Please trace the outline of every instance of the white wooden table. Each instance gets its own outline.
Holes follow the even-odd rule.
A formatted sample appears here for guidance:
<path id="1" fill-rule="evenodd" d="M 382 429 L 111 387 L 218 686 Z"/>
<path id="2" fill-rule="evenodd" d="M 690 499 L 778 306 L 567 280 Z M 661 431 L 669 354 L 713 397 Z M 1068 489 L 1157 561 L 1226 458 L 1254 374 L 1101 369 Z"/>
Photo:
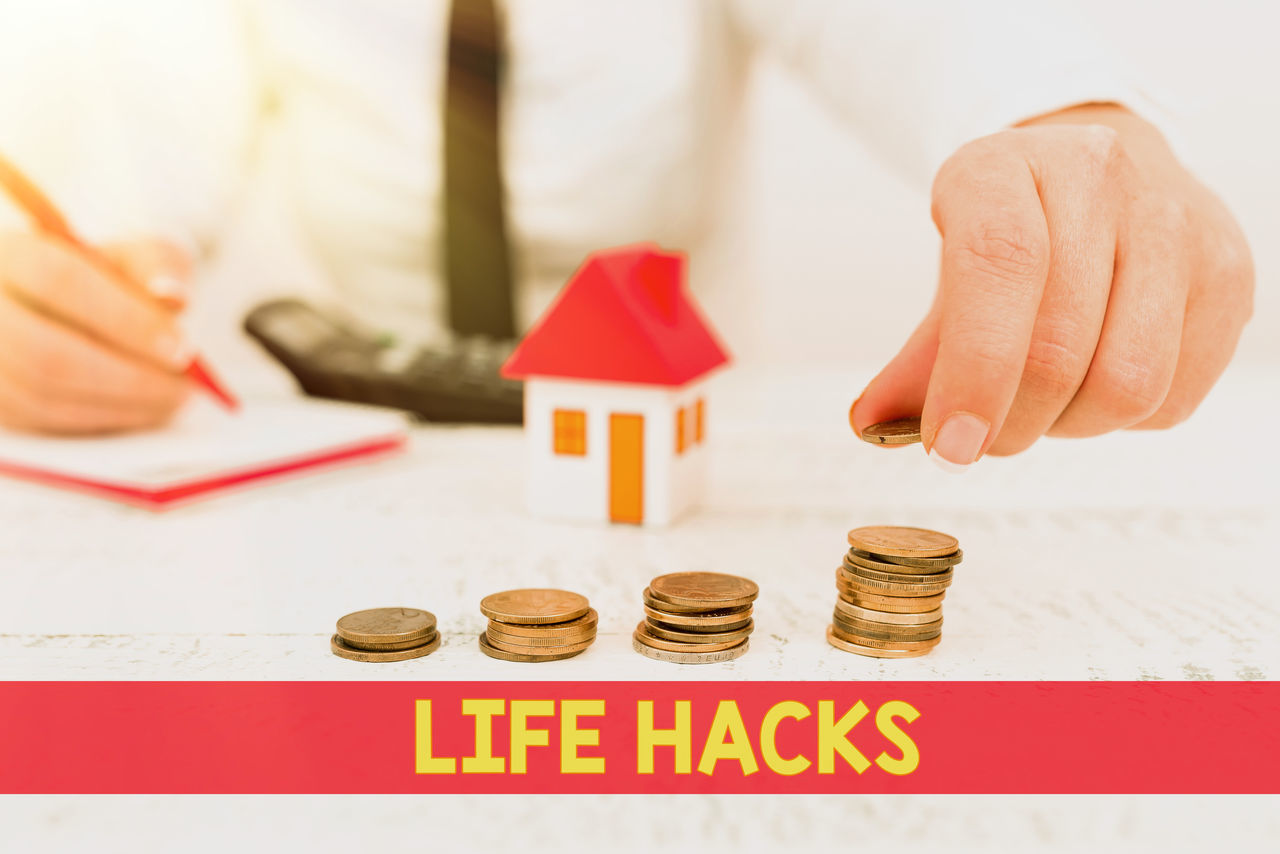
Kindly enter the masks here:
<path id="1" fill-rule="evenodd" d="M 516 429 L 422 427 L 406 456 L 271 486 L 158 515 L 24 484 L 0 483 L 0 679 L 1026 679 L 1280 679 L 1280 573 L 1276 569 L 1279 398 L 1270 372 L 1236 370 L 1190 423 L 1167 434 L 1124 434 L 1081 443 L 1049 442 L 1014 460 L 987 460 L 963 477 L 938 472 L 918 449 L 878 451 L 850 435 L 844 412 L 866 374 L 739 370 L 722 376 L 710 409 L 711 487 L 704 511 L 667 531 L 585 527 L 533 521 L 522 509 L 522 437 Z M 564 839 L 595 848 L 603 832 L 626 848 L 709 840 L 708 847 L 752 848 L 809 839 L 848 845 L 979 847 L 1018 844 L 1179 848 L 1195 841 L 1280 839 L 1275 799 L 1099 797 L 397 797 L 340 798 L 38 797 L 0 800 L 0 847 L 7 851 L 192 849 L 367 850 L 464 844 L 473 848 Z M 835 595 L 832 575 L 850 526 L 879 522 L 916 524 L 954 533 L 967 554 L 945 603 L 946 627 L 941 647 L 922 659 L 880 662 L 834 651 L 822 638 Z M 641 616 L 639 593 L 651 576 L 678 569 L 721 569 L 748 575 L 761 584 L 751 653 L 735 663 L 685 669 L 650 661 L 630 650 L 630 632 Z M 480 597 L 499 588 L 563 586 L 586 593 L 601 615 L 599 640 L 584 656 L 544 666 L 518 666 L 486 659 L 476 649 Z M 335 619 L 348 611 L 387 604 L 419 606 L 437 613 L 445 643 L 427 659 L 375 667 L 339 660 L 326 647 Z"/>

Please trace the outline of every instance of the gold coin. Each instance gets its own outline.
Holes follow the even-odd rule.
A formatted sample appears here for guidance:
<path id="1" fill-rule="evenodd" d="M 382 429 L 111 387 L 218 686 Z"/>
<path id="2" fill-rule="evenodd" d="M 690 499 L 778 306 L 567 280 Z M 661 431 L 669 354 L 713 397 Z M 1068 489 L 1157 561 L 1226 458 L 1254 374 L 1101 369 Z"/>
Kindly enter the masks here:
<path id="1" fill-rule="evenodd" d="M 646 620 L 652 625 L 656 625 L 669 631 L 680 632 L 698 635 L 732 632 L 741 630 L 753 624 L 752 617 L 729 624 L 705 626 L 701 625 L 678 624 L 656 619 L 652 614 L 646 613 Z"/>
<path id="2" fill-rule="evenodd" d="M 393 651 L 414 648 L 428 643 L 436 637 L 438 632 L 434 631 L 425 637 L 406 641 L 387 643 L 354 642 L 339 635 L 345 645 L 353 649 L 372 651 Z"/>
<path id="3" fill-rule="evenodd" d="M 686 614 L 708 613 L 708 606 L 704 604 L 690 606 L 678 605 L 658 599 L 652 595 L 650 588 L 646 587 L 642 593 L 642 601 L 648 606 L 669 612 Z M 738 608 L 751 606 L 747 605 Z"/>
<path id="4" fill-rule="evenodd" d="M 848 589 L 867 594 L 908 598 L 916 598 L 937 595 L 946 591 L 950 584 L 906 584 L 882 582 L 857 576 L 840 567 L 837 571 L 837 585 Z"/>
<path id="5" fill-rule="evenodd" d="M 848 603 L 862 607 L 894 613 L 922 613 L 940 608 L 946 593 L 923 597 L 908 597 L 875 595 L 852 589 L 851 587 L 839 585 L 841 597 Z"/>
<path id="6" fill-rule="evenodd" d="M 829 630 L 837 637 L 848 642 L 874 648 L 910 651 L 933 648 L 940 641 L 941 633 L 930 639 L 915 641 L 906 641 L 875 639 L 861 634 L 844 631 L 838 624 L 832 624 Z"/>
<path id="7" fill-rule="evenodd" d="M 659 649 L 646 645 L 633 635 L 633 649 L 648 658 L 669 663 L 688 664 L 700 664 L 721 663 L 737 659 L 746 653 L 749 648 L 749 640 L 744 640 L 734 646 L 722 650 L 711 652 L 707 651 L 693 652 L 675 652 Z"/>
<path id="8" fill-rule="evenodd" d="M 337 621 L 336 630 L 339 636 L 352 643 L 395 643 L 425 638 L 436 630 L 436 617 L 431 612 L 412 608 L 391 607 L 362 610 L 345 615 Z"/>
<path id="9" fill-rule="evenodd" d="M 580 594 L 556 589 L 532 588 L 504 591 L 487 596 L 480 602 L 480 610 L 487 617 L 498 622 L 528 625 L 567 622 L 587 614 L 590 609 L 588 600 Z"/>
<path id="10" fill-rule="evenodd" d="M 646 621 L 640 621 L 632 637 L 643 643 L 657 649 L 678 652 L 698 651 L 705 652 L 713 652 L 733 647 L 744 639 L 739 637 L 727 641 L 715 642 L 686 642 L 666 640 L 653 633 Z"/>
<path id="11" fill-rule="evenodd" d="M 748 579 L 728 574 L 709 572 L 678 572 L 657 577 L 652 580 L 648 588 L 652 596 L 659 601 L 687 607 L 702 607 L 709 610 L 731 608 L 749 604 L 758 597 L 758 588 L 756 583 Z"/>
<path id="12" fill-rule="evenodd" d="M 954 553 L 938 557 L 921 558 L 881 555 L 876 555 L 851 547 L 847 553 L 847 558 L 853 563 L 884 571 L 894 571 L 910 573 L 918 572 L 927 574 L 940 571 L 959 564 L 963 558 L 962 550 L 957 549 Z"/>
<path id="13" fill-rule="evenodd" d="M 508 642 L 501 635 L 491 632 L 486 632 L 486 640 L 489 645 L 506 652 L 539 656 L 580 651 L 591 645 L 595 639 L 595 635 L 569 643 L 559 643 L 550 647 L 531 645 L 521 641 L 527 641 L 532 639 L 522 638 L 515 642 Z"/>
<path id="14" fill-rule="evenodd" d="M 919 416 L 871 424 L 859 434 L 863 441 L 875 444 L 890 445 L 902 445 L 916 443 L 921 441 L 921 420 Z"/>
<path id="15" fill-rule="evenodd" d="M 930 573 L 905 573 L 875 569 L 853 563 L 847 557 L 841 566 L 849 575 L 881 582 L 911 585 L 950 584 L 953 579 L 954 573 L 952 569 L 948 568 L 938 572 Z"/>
<path id="16" fill-rule="evenodd" d="M 508 634 L 501 629 L 505 624 L 491 621 L 486 631 L 491 641 L 500 646 L 522 646 L 535 649 L 562 646 L 568 646 L 593 640 L 596 636 L 595 628 L 570 635 L 563 635 L 542 637 Z"/>
<path id="17" fill-rule="evenodd" d="M 891 659 L 917 657 L 927 654 L 931 648 L 918 650 L 899 650 L 870 647 L 847 641 L 834 634 L 833 629 L 829 626 L 826 633 L 828 643 L 835 648 L 848 652 L 870 657 Z"/>
<path id="18" fill-rule="evenodd" d="M 492 658 L 515 662 L 537 662 L 561 660 L 573 657 L 580 654 L 587 646 L 569 651 L 559 651 L 552 653 L 539 653 L 533 654 L 529 653 L 513 652 L 498 648 L 488 642 L 486 635 L 482 633 L 479 637 L 479 645 L 482 652 Z"/>
<path id="19" fill-rule="evenodd" d="M 726 631 L 739 628 L 751 619 L 752 609 L 750 605 L 739 608 L 698 613 L 677 613 L 665 611 L 645 605 L 644 610 L 647 617 L 666 624 L 691 630 L 711 630 Z"/>
<path id="20" fill-rule="evenodd" d="M 438 632 L 433 635 L 429 641 L 418 646 L 402 650 L 384 651 L 361 650 L 350 646 L 337 633 L 331 637 L 331 651 L 337 656 L 354 661 L 367 662 L 391 662 L 408 660 L 418 658 L 432 653 L 439 647 L 441 640 Z"/>
<path id="21" fill-rule="evenodd" d="M 922 528 L 894 526 L 865 526 L 848 531 L 848 542 L 852 547 L 876 555 L 911 557 L 938 557 L 952 554 L 958 550 L 958 541 L 950 535 Z"/>
<path id="22" fill-rule="evenodd" d="M 548 637 L 568 637 L 597 630 L 598 614 L 594 609 L 589 609 L 586 614 L 578 618 L 560 623 L 524 625 L 503 622 L 491 621 L 490 628 L 512 636 L 547 638 Z"/>
<path id="23" fill-rule="evenodd" d="M 849 603 L 842 599 L 836 599 L 836 609 L 850 619 L 907 626 L 926 624 L 942 618 L 941 608 L 923 612 L 907 613 L 898 613 L 863 607 Z"/>
<path id="24" fill-rule="evenodd" d="M 646 620 L 646 624 L 648 633 L 662 639 L 675 642 L 690 643 L 712 643 L 741 640 L 748 636 L 753 630 L 753 621 L 748 619 L 745 624 L 735 630 L 705 632 L 685 631 L 650 620 Z"/>
<path id="25" fill-rule="evenodd" d="M 942 629 L 942 620 L 918 626 L 906 626 L 878 623 L 873 623 L 857 620 L 848 620 L 837 610 L 833 615 L 832 624 L 845 635 L 853 635 L 887 641 L 924 641 L 938 636 Z"/>

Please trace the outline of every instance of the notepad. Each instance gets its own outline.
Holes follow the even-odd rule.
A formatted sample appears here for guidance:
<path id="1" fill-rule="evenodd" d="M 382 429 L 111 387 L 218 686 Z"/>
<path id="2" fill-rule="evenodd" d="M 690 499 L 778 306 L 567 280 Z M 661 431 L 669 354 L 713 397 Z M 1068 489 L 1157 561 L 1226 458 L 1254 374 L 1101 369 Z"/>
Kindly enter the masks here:
<path id="1" fill-rule="evenodd" d="M 249 485 L 371 459 L 401 450 L 408 440 L 405 417 L 396 411 L 298 398 L 294 400 L 247 401 L 241 412 L 232 416 L 196 402 L 163 429 L 115 436 L 82 438 L 37 436 L 0 430 L 0 475 L 82 492 L 155 510 L 162 510 Z"/>

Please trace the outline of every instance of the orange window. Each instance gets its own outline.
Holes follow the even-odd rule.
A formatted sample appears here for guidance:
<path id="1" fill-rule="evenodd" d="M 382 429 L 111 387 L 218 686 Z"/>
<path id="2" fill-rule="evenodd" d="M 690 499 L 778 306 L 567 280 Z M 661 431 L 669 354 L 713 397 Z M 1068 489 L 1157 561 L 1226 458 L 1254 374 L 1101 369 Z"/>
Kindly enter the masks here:
<path id="1" fill-rule="evenodd" d="M 686 420 L 686 411 L 684 407 L 680 407 L 676 409 L 675 434 L 675 446 L 677 454 L 683 454 L 688 445 L 685 426 Z"/>
<path id="2" fill-rule="evenodd" d="M 578 410 L 562 410 L 558 409 L 554 411 L 553 432 L 554 452 L 558 455 L 573 455 L 582 456 L 586 454 L 586 431 L 585 412 Z"/>
<path id="3" fill-rule="evenodd" d="M 704 399 L 700 398 L 696 401 L 695 410 L 695 424 L 694 441 L 699 444 L 704 441 L 705 433 L 705 410 Z"/>

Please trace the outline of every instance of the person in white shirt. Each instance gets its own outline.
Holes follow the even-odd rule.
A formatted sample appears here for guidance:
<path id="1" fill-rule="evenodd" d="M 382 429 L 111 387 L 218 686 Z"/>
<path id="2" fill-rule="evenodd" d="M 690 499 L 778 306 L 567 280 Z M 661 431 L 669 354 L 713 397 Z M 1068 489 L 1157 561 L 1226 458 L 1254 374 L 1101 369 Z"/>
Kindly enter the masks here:
<path id="1" fill-rule="evenodd" d="M 1090 436 L 1121 428 L 1166 428 L 1189 416 L 1220 375 L 1252 310 L 1253 271 L 1248 246 L 1231 213 L 1176 158 L 1147 115 L 1146 100 L 1087 41 L 1044 17 L 1041 3 L 890 4 L 856 0 L 645 0 L 509 0 L 499 8 L 505 34 L 501 153 L 514 264 L 516 325 L 525 327 L 588 250 L 643 239 L 687 247 L 707 225 L 706 205 L 731 128 L 745 67 L 754 51 L 780 55 L 895 168 L 933 180 L 932 215 L 942 237 L 940 282 L 934 306 L 898 356 L 871 382 L 849 413 L 856 430 L 885 418 L 922 413 L 925 447 L 953 465 L 1025 449 L 1042 435 Z M 111 198 L 108 185 L 127 183 L 152 201 L 151 216 L 132 221 L 119 205 L 104 218 L 113 230 L 177 225 L 207 241 L 242 182 L 267 115 L 278 128 L 298 219 L 350 307 L 365 319 L 408 336 L 427 337 L 445 325 L 439 244 L 443 97 L 450 0 L 130 1 L 15 3 L 0 41 L 0 72 L 25 82 L 0 94 L 0 150 L 39 167 L 53 196 Z M 86 434 L 162 424 L 180 404 L 187 388 L 176 373 L 189 354 L 172 310 L 126 292 L 58 243 L 16 228 L 0 234 L 0 422 L 28 430 Z M 175 306 L 192 262 L 169 242 L 155 238 L 110 247 L 118 258 Z"/>

